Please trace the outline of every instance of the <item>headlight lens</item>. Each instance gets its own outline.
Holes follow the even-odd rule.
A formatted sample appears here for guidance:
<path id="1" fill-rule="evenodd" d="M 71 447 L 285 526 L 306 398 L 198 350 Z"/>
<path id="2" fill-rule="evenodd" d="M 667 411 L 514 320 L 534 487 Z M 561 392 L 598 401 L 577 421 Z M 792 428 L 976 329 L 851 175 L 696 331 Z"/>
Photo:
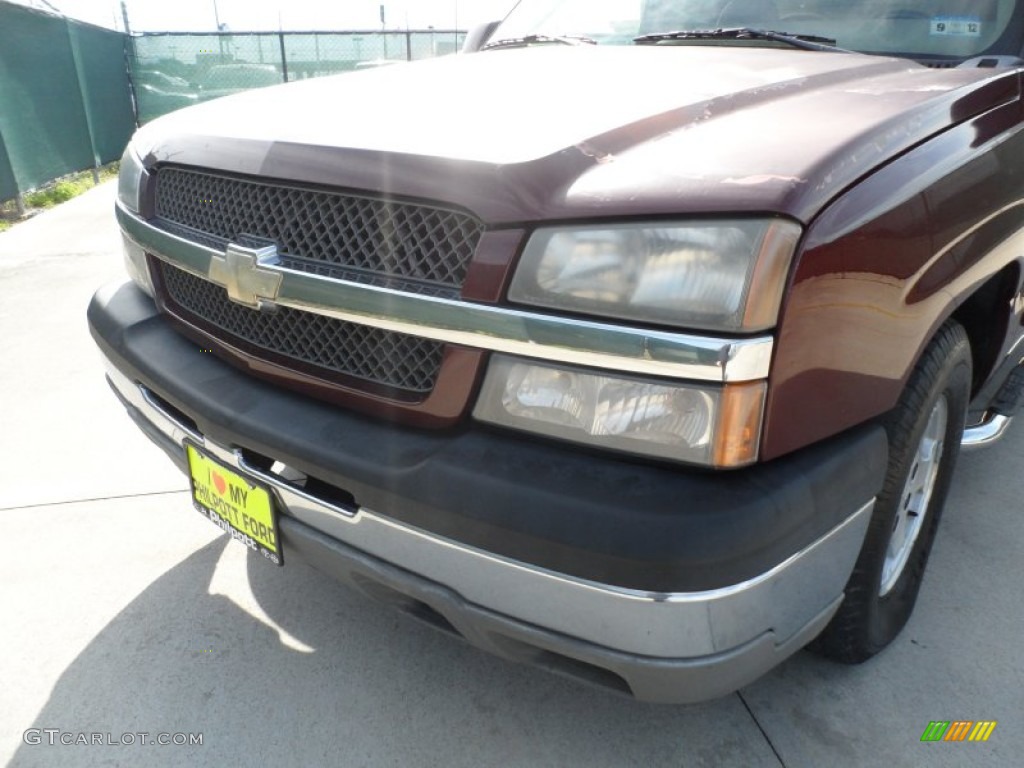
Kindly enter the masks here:
<path id="1" fill-rule="evenodd" d="M 140 190 L 142 177 L 145 172 L 141 159 L 136 155 L 130 142 L 121 157 L 118 182 L 118 198 L 123 205 L 130 210 L 137 213 L 140 209 Z"/>
<path id="2" fill-rule="evenodd" d="M 524 304 L 679 327 L 735 331 L 759 331 L 774 326 L 791 258 L 800 235 L 798 224 L 782 219 L 732 219 L 679 224 L 614 225 L 597 228 L 545 228 L 536 231 L 527 244 L 509 290 L 509 300 Z"/>
<path id="3" fill-rule="evenodd" d="M 598 447 L 684 462 L 717 466 L 742 466 L 756 460 L 765 387 L 764 383 L 707 387 L 620 376 L 532 362 L 496 354 L 492 359 L 473 415 L 479 420 Z"/>
<path id="4" fill-rule="evenodd" d="M 130 142 L 121 158 L 118 183 L 118 198 L 122 205 L 134 213 L 138 213 L 140 209 L 140 196 L 141 182 L 145 171 L 141 160 Z M 154 289 L 147 262 L 145 251 L 122 232 L 125 267 L 131 279 L 145 291 L 150 297 L 154 297 Z"/>

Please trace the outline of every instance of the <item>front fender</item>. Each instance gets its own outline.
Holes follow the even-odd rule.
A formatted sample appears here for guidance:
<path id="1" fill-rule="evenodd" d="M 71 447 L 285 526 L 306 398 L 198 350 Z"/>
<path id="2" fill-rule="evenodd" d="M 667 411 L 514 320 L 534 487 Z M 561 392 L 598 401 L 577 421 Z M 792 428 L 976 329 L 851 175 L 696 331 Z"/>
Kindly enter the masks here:
<path id="1" fill-rule="evenodd" d="M 837 433 L 892 409 L 921 351 L 938 328 L 982 283 L 1024 255 L 1024 140 L 1020 101 L 1013 101 L 939 134 L 878 170 L 840 196 L 810 224 L 794 266 L 778 330 L 766 412 L 762 456 L 767 460 Z M 1008 304 L 999 327 L 1017 337 L 1021 324 L 1006 322 L 1016 310 Z"/>

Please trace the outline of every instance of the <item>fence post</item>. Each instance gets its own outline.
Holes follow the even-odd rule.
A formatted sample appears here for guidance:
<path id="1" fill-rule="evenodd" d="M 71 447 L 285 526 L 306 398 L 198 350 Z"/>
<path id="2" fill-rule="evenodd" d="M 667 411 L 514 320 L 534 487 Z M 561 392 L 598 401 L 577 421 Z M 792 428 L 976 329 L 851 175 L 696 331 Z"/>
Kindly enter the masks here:
<path id="1" fill-rule="evenodd" d="M 407 61 L 412 61 L 411 33 L 409 29 L 405 29 L 405 37 L 407 57 Z"/>
<path id="2" fill-rule="evenodd" d="M 13 187 L 14 197 L 17 213 L 20 218 L 25 216 L 25 206 L 21 187 L 14 170 L 4 139 L 2 128 L 0 128 L 0 171 L 5 172 L 0 174 L 0 180 L 4 175 L 8 176 Z"/>
<path id="3" fill-rule="evenodd" d="M 130 101 L 133 113 L 135 129 L 137 129 L 141 126 L 140 115 L 140 107 L 137 92 L 135 86 L 135 71 L 137 68 L 137 54 L 134 37 L 129 33 L 124 36 L 124 61 L 127 77 Z"/>
<path id="4" fill-rule="evenodd" d="M 282 66 L 283 80 L 286 84 L 289 80 L 289 79 L 284 38 L 283 32 L 278 33 L 280 51 Z"/>

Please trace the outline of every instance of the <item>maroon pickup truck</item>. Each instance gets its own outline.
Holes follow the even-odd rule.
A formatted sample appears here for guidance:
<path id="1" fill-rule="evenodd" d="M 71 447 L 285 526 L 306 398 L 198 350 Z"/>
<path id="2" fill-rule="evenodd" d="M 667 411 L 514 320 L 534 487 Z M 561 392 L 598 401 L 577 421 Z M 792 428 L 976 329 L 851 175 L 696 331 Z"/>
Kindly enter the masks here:
<path id="1" fill-rule="evenodd" d="M 117 209 L 130 281 L 99 290 L 88 312 L 114 391 L 141 429 L 189 475 L 196 508 L 270 565 L 302 559 L 359 589 L 493 653 L 656 701 L 695 701 L 733 692 L 806 645 L 843 663 L 863 662 L 896 638 L 912 612 L 959 451 L 998 439 L 1023 398 L 1024 106 L 1022 95 L 1024 4 L 1008 0 L 695 0 L 522 0 L 504 21 L 473 31 L 463 54 L 243 93 L 182 110 L 143 127 L 124 153 Z"/>

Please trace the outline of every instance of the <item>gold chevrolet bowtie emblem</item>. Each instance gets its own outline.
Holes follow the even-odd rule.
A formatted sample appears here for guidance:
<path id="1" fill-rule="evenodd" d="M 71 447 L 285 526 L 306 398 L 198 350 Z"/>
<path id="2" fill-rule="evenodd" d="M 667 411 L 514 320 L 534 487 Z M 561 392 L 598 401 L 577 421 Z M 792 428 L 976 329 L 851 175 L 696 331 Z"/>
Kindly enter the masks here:
<path id="1" fill-rule="evenodd" d="M 211 258 L 208 276 L 211 281 L 220 285 L 226 289 L 230 300 L 245 306 L 258 309 L 265 303 L 276 299 L 282 280 L 282 274 L 265 267 L 278 258 L 276 247 L 272 245 L 256 248 L 249 248 L 236 244 L 229 244 L 223 257 L 218 255 Z"/>

